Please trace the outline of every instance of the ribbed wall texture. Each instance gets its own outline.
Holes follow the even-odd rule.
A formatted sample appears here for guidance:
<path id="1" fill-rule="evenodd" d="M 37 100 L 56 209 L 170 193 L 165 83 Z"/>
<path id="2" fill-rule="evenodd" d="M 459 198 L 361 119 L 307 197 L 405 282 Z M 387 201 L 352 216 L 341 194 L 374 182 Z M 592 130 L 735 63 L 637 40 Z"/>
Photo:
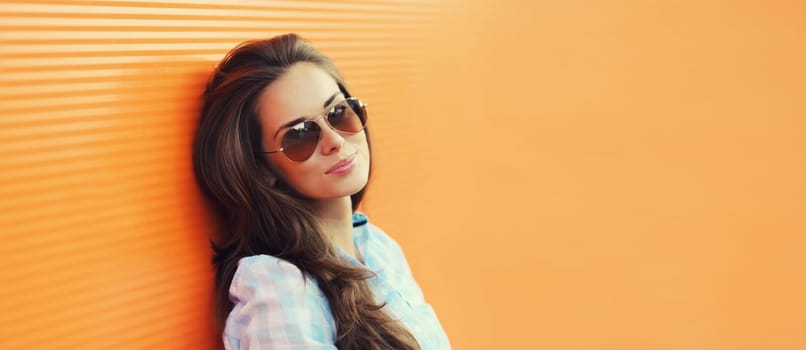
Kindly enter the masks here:
<path id="1" fill-rule="evenodd" d="M 211 321 L 210 221 L 192 180 L 189 149 L 202 85 L 214 64 L 238 42 L 295 30 L 336 60 L 353 94 L 369 102 L 373 149 L 373 178 L 363 210 L 403 246 L 414 273 L 439 316 L 455 349 L 651 350 L 799 350 L 806 349 L 806 219 L 806 44 L 806 8 L 798 1 L 488 0 L 458 1 L 165 1 L 52 1 L 29 4 L 5 2 L 0 5 L 0 337 L 0 349 L 210 349 L 220 342 Z"/>
<path id="2" fill-rule="evenodd" d="M 249 2 L 211 1 L 49 1 L 0 4 L 0 65 L 0 241 L 0 287 L 0 349 L 115 349 L 119 348 L 208 349 L 219 339 L 213 332 L 210 304 L 211 278 L 208 222 L 190 171 L 190 145 L 201 89 L 213 65 L 238 42 L 292 31 L 299 33 L 335 59 L 354 93 L 378 108 L 372 119 L 377 135 L 402 126 L 402 109 L 415 84 L 425 78 L 417 53 L 435 10 L 426 2 L 409 1 L 393 2 L 342 1 L 334 2 L 277 1 Z M 377 140 L 379 152 L 394 158 L 398 143 Z"/>

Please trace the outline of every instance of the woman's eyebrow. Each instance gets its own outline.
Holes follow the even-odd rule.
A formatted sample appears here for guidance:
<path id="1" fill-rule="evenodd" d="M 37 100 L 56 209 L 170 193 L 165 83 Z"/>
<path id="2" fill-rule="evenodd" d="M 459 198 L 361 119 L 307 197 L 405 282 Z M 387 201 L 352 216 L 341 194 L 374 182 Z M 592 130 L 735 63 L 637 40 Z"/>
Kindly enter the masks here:
<path id="1" fill-rule="evenodd" d="M 274 136 L 276 138 L 280 131 L 290 127 L 306 120 L 308 118 L 303 117 L 299 117 L 280 126 L 275 133 Z"/>
<path id="2" fill-rule="evenodd" d="M 290 127 L 299 123 L 306 120 L 308 118 L 303 116 L 290 121 L 282 125 L 275 133 L 274 137 L 276 138 L 277 134 L 282 130 L 286 128 Z M 342 94 L 341 91 L 337 91 L 327 99 L 326 100 L 323 105 L 323 108 L 327 108 L 332 102 L 336 97 Z"/>
<path id="3" fill-rule="evenodd" d="M 332 95 L 324 102 L 323 107 L 324 108 L 328 107 L 328 105 L 330 105 L 335 98 L 336 97 L 342 93 L 339 91 L 338 91 Z"/>

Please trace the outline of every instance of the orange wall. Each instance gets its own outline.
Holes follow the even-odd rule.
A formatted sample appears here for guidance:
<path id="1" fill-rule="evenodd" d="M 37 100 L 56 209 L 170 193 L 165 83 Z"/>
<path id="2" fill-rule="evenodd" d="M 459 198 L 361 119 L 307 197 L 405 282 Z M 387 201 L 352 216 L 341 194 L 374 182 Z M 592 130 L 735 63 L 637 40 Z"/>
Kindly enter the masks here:
<path id="1" fill-rule="evenodd" d="M 296 30 L 337 61 L 355 95 L 370 102 L 376 172 L 364 210 L 402 245 L 427 296 L 457 349 L 806 349 L 806 276 L 806 202 L 806 86 L 806 7 L 795 2 L 640 1 L 302 2 L 250 5 L 221 1 L 139 1 L 0 3 L 0 264 L 0 348 L 118 348 L 213 349 L 216 339 L 210 319 L 209 221 L 191 178 L 189 149 L 200 89 L 212 65 L 233 45 L 247 39 Z"/>

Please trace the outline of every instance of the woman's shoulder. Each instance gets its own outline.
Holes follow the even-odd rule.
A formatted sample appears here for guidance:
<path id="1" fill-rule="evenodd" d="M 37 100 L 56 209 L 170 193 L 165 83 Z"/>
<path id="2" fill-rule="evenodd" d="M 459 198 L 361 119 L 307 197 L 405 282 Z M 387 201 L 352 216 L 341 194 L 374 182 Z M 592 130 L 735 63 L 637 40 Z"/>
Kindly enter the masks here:
<path id="1" fill-rule="evenodd" d="M 257 291 L 261 289 L 270 288 L 276 291 L 283 290 L 287 292 L 299 292 L 312 291 L 308 288 L 318 289 L 316 283 L 296 266 L 286 260 L 269 255 L 261 254 L 245 257 L 240 259 L 231 286 L 231 291 L 239 290 L 242 291 Z"/>
<path id="2" fill-rule="evenodd" d="M 285 346 L 292 343 L 319 349 L 332 349 L 336 333 L 335 323 L 329 310 L 328 302 L 316 283 L 293 264 L 283 259 L 268 255 L 254 255 L 240 259 L 229 292 L 229 296 L 233 306 L 227 319 L 224 330 L 225 347 L 234 349 L 246 347 L 266 349 Z"/>
<path id="3" fill-rule="evenodd" d="M 277 257 L 265 254 L 259 254 L 241 258 L 238 262 L 238 271 L 267 270 L 272 272 L 285 273 L 302 273 L 299 268 L 288 261 Z"/>
<path id="4" fill-rule="evenodd" d="M 244 257 L 242 257 L 238 262 L 239 267 L 244 266 L 249 266 L 265 264 L 275 264 L 284 266 L 288 265 L 295 266 L 287 260 L 270 255 L 266 254 L 258 254 Z"/>

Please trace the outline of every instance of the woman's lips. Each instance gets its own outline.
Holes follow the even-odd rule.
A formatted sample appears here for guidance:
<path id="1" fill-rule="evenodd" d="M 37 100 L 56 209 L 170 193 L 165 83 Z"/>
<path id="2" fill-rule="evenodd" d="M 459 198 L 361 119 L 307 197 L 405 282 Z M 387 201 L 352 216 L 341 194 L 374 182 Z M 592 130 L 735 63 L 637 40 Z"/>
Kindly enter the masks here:
<path id="1" fill-rule="evenodd" d="M 335 164 L 335 165 L 326 171 L 325 174 L 344 174 L 349 172 L 354 167 L 357 153 L 353 153 L 353 154 Z"/>

